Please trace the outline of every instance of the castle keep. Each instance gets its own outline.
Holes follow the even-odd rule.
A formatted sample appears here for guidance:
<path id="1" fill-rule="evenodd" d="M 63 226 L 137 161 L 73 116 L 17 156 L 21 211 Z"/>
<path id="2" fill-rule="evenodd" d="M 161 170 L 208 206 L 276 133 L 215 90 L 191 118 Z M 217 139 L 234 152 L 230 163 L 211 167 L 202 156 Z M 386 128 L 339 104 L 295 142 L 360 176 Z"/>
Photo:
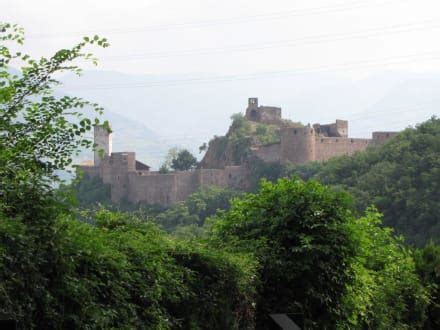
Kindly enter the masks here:
<path id="1" fill-rule="evenodd" d="M 107 184 L 111 185 L 111 195 L 112 201 L 117 203 L 124 200 L 134 203 L 139 202 L 169 206 L 185 199 L 200 188 L 206 186 L 213 186 L 226 187 L 237 189 L 246 189 L 248 185 L 249 170 L 245 159 L 240 164 L 236 164 L 225 157 L 221 163 L 211 156 L 218 153 L 217 146 L 219 141 L 214 139 L 209 143 L 209 147 L 201 163 L 200 168 L 187 171 L 177 171 L 164 174 L 154 171 L 150 171 L 150 167 L 137 160 L 134 152 L 112 152 L 111 135 L 106 128 L 95 126 L 94 131 L 94 136 L 96 147 L 93 166 L 79 166 L 85 173 L 91 176 L 98 176 Z M 252 146 L 252 157 L 257 157 L 263 161 L 269 163 L 279 162 L 283 163 L 302 164 L 312 161 L 325 161 L 333 157 L 341 155 L 350 155 L 358 151 L 364 150 L 369 144 L 381 144 L 397 134 L 396 132 L 372 132 L 372 139 L 364 138 L 348 138 L 348 121 L 338 120 L 331 124 L 318 124 L 303 126 L 281 118 L 281 108 L 264 106 L 258 106 L 258 98 L 249 98 L 245 118 L 250 121 L 261 124 L 274 125 L 279 131 L 279 143 L 274 143 L 267 145 L 256 143 Z"/>

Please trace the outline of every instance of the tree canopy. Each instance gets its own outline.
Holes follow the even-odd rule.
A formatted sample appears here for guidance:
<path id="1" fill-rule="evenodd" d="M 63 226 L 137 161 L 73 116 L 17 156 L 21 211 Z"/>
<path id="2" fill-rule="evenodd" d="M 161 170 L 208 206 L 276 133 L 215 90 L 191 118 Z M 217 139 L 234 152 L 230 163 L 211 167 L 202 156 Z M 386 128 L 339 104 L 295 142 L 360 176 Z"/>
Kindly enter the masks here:
<path id="1" fill-rule="evenodd" d="M 184 149 L 184 150 L 179 151 L 175 157 L 171 160 L 171 168 L 178 171 L 183 171 L 192 169 L 196 167 L 197 165 L 197 160 L 195 156 L 191 154 L 188 150 Z"/>
<path id="2" fill-rule="evenodd" d="M 301 175 L 304 179 L 313 178 L 325 184 L 333 185 L 348 190 L 354 197 L 359 211 L 373 204 L 384 214 L 384 224 L 395 229 L 398 234 L 403 234 L 409 243 L 422 246 L 431 239 L 438 243 L 440 238 L 440 215 L 438 211 L 440 204 L 440 119 L 433 118 L 412 128 L 408 128 L 383 146 L 369 148 L 364 152 L 360 152 L 352 156 L 346 156 L 335 158 L 321 164 L 314 163 L 294 168 L 293 173 Z"/>
<path id="3" fill-rule="evenodd" d="M 275 184 L 265 181 L 258 192 L 233 200 L 230 210 L 219 214 L 214 220 L 212 243 L 220 247 L 253 254 L 258 261 L 257 311 L 256 324 L 258 329 L 268 329 L 273 324 L 269 318 L 271 313 L 287 313 L 306 328 L 323 328 L 330 327 L 362 329 L 366 327 L 380 329 L 421 327 L 426 317 L 426 310 L 429 303 L 429 290 L 423 286 L 416 273 L 415 263 L 409 250 L 405 248 L 400 240 L 393 237 L 391 229 L 380 229 L 380 214 L 370 209 L 364 217 L 358 219 L 353 216 L 349 195 L 334 191 L 314 181 L 305 183 L 297 179 L 281 179 Z"/>

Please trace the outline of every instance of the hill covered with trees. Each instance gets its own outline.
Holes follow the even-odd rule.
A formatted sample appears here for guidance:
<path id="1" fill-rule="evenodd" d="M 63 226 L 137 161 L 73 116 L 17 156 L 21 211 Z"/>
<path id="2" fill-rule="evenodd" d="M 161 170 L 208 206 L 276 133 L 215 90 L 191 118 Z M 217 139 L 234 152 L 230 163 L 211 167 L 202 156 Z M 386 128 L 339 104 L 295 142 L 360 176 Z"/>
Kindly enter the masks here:
<path id="1" fill-rule="evenodd" d="M 91 58 L 86 48 L 92 46 L 108 47 L 108 41 L 97 36 L 86 38 L 72 48 L 59 50 L 51 58 L 35 60 L 20 52 L 12 51 L 6 44 L 23 43 L 23 31 L 17 26 L 0 23 L 0 319 L 15 319 L 18 329 L 136 328 L 148 329 L 271 329 L 276 327 L 269 317 L 274 313 L 286 313 L 305 329 L 434 329 L 440 326 L 438 289 L 440 254 L 438 246 L 431 244 L 422 250 L 413 250 L 381 223 L 381 215 L 373 207 L 356 214 L 349 194 L 313 180 L 305 182 L 297 178 L 283 178 L 274 183 L 264 180 L 255 192 L 242 194 L 220 190 L 202 191 L 165 212 L 154 211 L 148 214 L 140 209 L 128 212 L 109 210 L 103 207 L 85 209 L 77 207 L 68 187 L 55 188 L 60 182 L 57 172 L 66 169 L 81 150 L 93 146 L 87 135 L 100 120 L 85 117 L 80 109 L 88 107 L 100 114 L 103 110 L 99 105 L 80 98 L 68 96 L 58 97 L 53 94 L 56 73 L 66 71 L 80 72 L 74 61 Z M 91 187 L 94 198 L 108 199 L 108 193 L 100 182 L 90 181 L 89 186 L 79 183 L 78 190 L 86 193 Z M 10 74 L 8 67 L 14 60 L 21 65 L 21 75 Z M 201 235 L 189 235 L 183 229 L 189 226 L 204 228 Z M 85 197 L 79 205 L 91 202 Z M 158 224 L 174 234 L 167 234 Z"/>
<path id="2" fill-rule="evenodd" d="M 312 178 L 335 187 L 349 191 L 353 196 L 358 210 L 362 210 L 371 205 L 375 205 L 384 215 L 384 224 L 395 229 L 398 234 L 403 234 L 409 243 L 421 246 L 431 239 L 439 243 L 440 237 L 440 119 L 436 118 L 431 119 L 412 128 L 408 128 L 384 145 L 370 148 L 364 152 L 360 152 L 352 156 L 339 157 L 324 163 L 313 163 L 291 169 L 279 169 L 275 176 L 288 174 L 298 175 L 306 180 Z"/>

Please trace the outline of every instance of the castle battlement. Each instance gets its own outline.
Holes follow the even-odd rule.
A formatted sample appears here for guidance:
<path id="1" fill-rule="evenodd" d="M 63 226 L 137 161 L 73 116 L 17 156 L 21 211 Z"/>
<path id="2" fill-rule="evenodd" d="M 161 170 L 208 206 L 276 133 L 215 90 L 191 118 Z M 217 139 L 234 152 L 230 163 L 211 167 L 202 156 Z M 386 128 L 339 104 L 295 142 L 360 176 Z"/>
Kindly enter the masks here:
<path id="1" fill-rule="evenodd" d="M 190 195 L 202 187 L 209 186 L 227 187 L 237 189 L 246 189 L 250 182 L 249 178 L 250 172 L 246 164 L 214 164 L 206 160 L 207 156 L 215 153 L 219 141 L 215 139 L 210 143 L 202 164 L 212 166 L 186 171 L 177 171 L 164 174 L 150 170 L 149 166 L 137 160 L 135 152 L 112 152 L 111 137 L 111 131 L 107 128 L 95 125 L 94 130 L 95 146 L 94 165 L 82 165 L 78 167 L 91 176 L 99 176 L 107 184 L 111 185 L 111 195 L 112 201 L 117 203 L 124 199 L 135 204 L 140 202 L 165 206 L 169 206 L 184 200 Z M 344 155 L 350 155 L 366 149 L 370 144 L 378 145 L 384 143 L 397 134 L 397 132 L 373 132 L 371 138 L 349 138 L 348 133 L 348 121 L 338 119 L 333 123 L 308 125 L 304 126 L 288 124 L 282 119 L 280 107 L 258 106 L 258 98 L 249 98 L 245 118 L 252 121 L 264 124 L 277 125 L 279 129 L 280 142 L 267 145 L 255 145 L 251 148 L 253 157 L 257 157 L 267 163 L 282 163 L 303 164 L 313 161 L 325 161 L 334 157 Z"/>

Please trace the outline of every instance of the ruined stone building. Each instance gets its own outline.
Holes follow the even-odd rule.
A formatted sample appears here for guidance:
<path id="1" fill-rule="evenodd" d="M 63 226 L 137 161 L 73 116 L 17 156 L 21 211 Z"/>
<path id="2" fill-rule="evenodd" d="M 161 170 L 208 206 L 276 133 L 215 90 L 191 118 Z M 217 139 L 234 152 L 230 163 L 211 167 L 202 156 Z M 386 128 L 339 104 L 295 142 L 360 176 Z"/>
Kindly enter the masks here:
<path id="1" fill-rule="evenodd" d="M 242 189 L 247 188 L 249 171 L 245 162 L 235 164 L 227 160 L 220 162 L 213 155 L 218 153 L 218 139 L 211 140 L 209 147 L 201 164 L 200 168 L 187 171 L 177 171 L 164 174 L 154 171 L 150 171 L 150 167 L 137 160 L 134 152 L 112 152 L 111 133 L 102 127 L 96 126 L 94 130 L 94 136 L 96 147 L 93 165 L 84 165 L 79 167 L 89 176 L 99 176 L 103 182 L 111 186 L 111 197 L 113 202 L 119 202 L 125 200 L 134 203 L 140 202 L 168 206 L 185 199 L 200 188 L 206 186 L 215 186 Z M 257 98 L 249 98 L 245 118 L 252 122 L 270 125 L 274 125 L 279 131 L 279 143 L 274 143 L 267 145 L 256 144 L 252 146 L 253 157 L 257 157 L 263 161 L 269 163 L 279 162 L 283 163 L 302 164 L 312 161 L 325 161 L 333 157 L 341 155 L 349 155 L 365 149 L 371 144 L 381 144 L 397 134 L 396 132 L 372 132 L 372 138 L 348 138 L 348 121 L 338 120 L 330 124 L 298 125 L 282 118 L 281 109 L 277 107 L 259 106 Z"/>

